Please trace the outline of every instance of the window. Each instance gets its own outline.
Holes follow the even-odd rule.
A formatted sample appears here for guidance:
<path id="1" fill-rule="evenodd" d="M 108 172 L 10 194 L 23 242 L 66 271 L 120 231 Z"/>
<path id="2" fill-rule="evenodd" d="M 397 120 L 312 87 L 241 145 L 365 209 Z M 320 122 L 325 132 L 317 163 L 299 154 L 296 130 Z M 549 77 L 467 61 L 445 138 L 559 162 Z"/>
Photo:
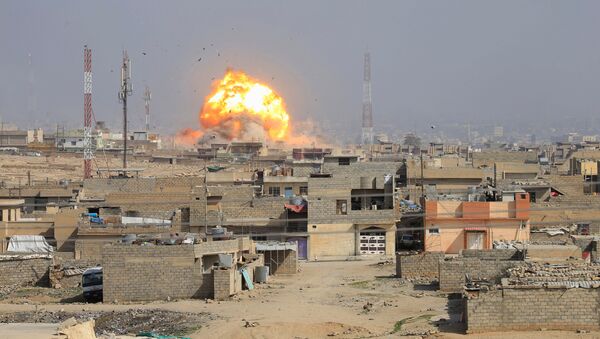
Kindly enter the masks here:
<path id="1" fill-rule="evenodd" d="M 280 187 L 269 187 L 268 190 L 268 194 L 272 196 L 280 196 Z"/>
<path id="2" fill-rule="evenodd" d="M 74 146 L 76 145 L 76 141 L 71 141 L 71 145 Z"/>
<path id="3" fill-rule="evenodd" d="M 299 190 L 300 195 L 308 195 L 308 187 L 306 186 L 301 186 L 300 185 Z"/>
<path id="4" fill-rule="evenodd" d="M 439 228 L 429 228 L 428 231 L 429 235 L 439 235 L 440 233 Z"/>
<path id="5" fill-rule="evenodd" d="M 536 194 L 535 192 L 531 192 L 530 195 L 530 202 L 531 202 L 535 203 L 536 201 Z"/>
<path id="6" fill-rule="evenodd" d="M 346 215 L 347 213 L 347 200 L 336 200 L 336 214 L 341 215 Z"/>
<path id="7" fill-rule="evenodd" d="M 338 158 L 338 165 L 342 166 L 343 165 L 350 165 L 350 158 Z"/>

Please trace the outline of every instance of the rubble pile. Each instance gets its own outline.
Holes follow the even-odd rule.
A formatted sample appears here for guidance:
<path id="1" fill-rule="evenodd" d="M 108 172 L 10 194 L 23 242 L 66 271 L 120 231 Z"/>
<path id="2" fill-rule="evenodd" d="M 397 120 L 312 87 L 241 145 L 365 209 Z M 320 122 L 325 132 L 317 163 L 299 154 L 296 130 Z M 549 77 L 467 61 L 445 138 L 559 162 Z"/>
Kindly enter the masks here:
<path id="1" fill-rule="evenodd" d="M 600 264 L 575 263 L 563 264 L 545 264 L 528 262 L 516 267 L 510 268 L 507 271 L 508 276 L 507 281 L 510 285 L 524 285 L 539 286 L 558 285 L 555 283 L 569 283 L 575 287 L 595 287 L 600 286 Z M 573 284 L 577 282 L 586 284 Z"/>
<path id="2" fill-rule="evenodd" d="M 20 312 L 0 315 L 0 323 L 60 323 L 70 318 L 74 318 L 79 321 L 95 319 L 95 331 L 97 335 L 106 334 L 112 334 L 119 335 L 132 334 L 136 335 L 142 332 L 150 332 L 163 335 L 182 335 L 196 330 L 208 322 L 217 319 L 216 315 L 204 312 L 200 313 L 176 312 L 153 309 L 130 309 L 126 311 L 116 312 L 94 312 L 90 311 L 74 312 L 66 312 L 62 311 L 54 312 L 49 311 L 29 312 Z"/>

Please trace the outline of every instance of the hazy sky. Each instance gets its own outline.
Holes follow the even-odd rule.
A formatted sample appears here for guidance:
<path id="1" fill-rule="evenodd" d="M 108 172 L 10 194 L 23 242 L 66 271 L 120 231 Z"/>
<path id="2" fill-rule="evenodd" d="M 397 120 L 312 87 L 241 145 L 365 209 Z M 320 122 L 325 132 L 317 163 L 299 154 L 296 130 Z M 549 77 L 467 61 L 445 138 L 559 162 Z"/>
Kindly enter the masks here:
<path id="1" fill-rule="evenodd" d="M 134 93 L 130 100 L 131 125 L 143 127 L 143 87 L 147 84 L 153 92 L 151 124 L 169 132 L 185 127 L 198 127 L 197 115 L 214 77 L 220 77 L 228 66 L 240 69 L 271 84 L 284 98 L 293 120 L 312 119 L 323 125 L 360 134 L 363 54 L 368 47 L 372 57 L 374 128 L 416 129 L 433 124 L 444 126 L 452 123 L 497 124 L 525 128 L 540 120 L 548 127 L 566 126 L 572 120 L 583 126 L 599 123 L 600 97 L 600 1 L 422 1 L 137 1 L 0 1 L 0 114 L 5 121 L 14 121 L 25 127 L 41 124 L 67 123 L 74 128 L 82 122 L 82 51 L 85 43 L 93 49 L 93 105 L 97 120 L 105 120 L 113 127 L 120 128 L 121 111 L 117 98 L 121 50 L 127 48 L 133 64 Z M 29 52 L 32 56 L 32 66 L 27 65 Z"/>

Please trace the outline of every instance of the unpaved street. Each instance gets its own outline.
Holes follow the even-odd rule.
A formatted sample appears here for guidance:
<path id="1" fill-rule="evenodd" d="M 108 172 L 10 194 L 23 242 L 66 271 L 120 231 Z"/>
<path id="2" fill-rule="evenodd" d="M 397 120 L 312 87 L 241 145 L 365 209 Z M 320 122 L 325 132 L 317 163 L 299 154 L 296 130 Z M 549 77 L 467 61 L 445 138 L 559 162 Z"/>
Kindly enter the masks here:
<path id="1" fill-rule="evenodd" d="M 426 285 L 412 285 L 394 277 L 395 266 L 391 263 L 382 264 L 378 261 L 303 262 L 300 273 L 295 275 L 271 277 L 269 285 L 259 285 L 254 291 L 245 291 L 229 301 L 218 302 L 201 300 L 186 300 L 125 305 L 105 304 L 41 304 L 21 298 L 17 300 L 6 299 L 0 306 L 0 313 L 57 311 L 70 312 L 125 311 L 129 309 L 159 309 L 171 311 L 210 314 L 189 337 L 194 338 L 382 338 L 416 334 L 423 337 L 428 333 L 443 338 L 505 338 L 507 333 L 498 333 L 464 336 L 461 326 L 452 322 L 460 317 L 460 311 L 446 297 Z M 598 337 L 598 333 L 577 334 L 573 332 L 533 332 L 511 333 L 510 337 L 531 338 Z M 11 336 L 11 338 L 29 338 L 34 328 L 27 326 L 27 336 Z M 41 327 L 39 334 L 48 333 L 48 327 Z"/>

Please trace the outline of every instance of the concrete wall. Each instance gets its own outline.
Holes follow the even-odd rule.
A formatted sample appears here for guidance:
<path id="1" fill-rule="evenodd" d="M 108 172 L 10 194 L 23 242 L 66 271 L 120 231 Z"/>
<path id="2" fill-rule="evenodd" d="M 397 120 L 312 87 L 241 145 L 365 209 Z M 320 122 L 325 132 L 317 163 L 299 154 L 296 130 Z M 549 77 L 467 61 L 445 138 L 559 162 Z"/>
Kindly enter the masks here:
<path id="1" fill-rule="evenodd" d="M 313 259 L 326 256 L 350 256 L 355 255 L 356 251 L 355 244 L 356 238 L 353 224 L 346 223 L 348 224 L 328 224 L 308 225 L 308 232 L 310 235 L 308 238 L 308 255 L 310 259 Z"/>
<path id="2" fill-rule="evenodd" d="M 415 278 L 422 278 L 437 279 L 439 274 L 439 267 L 440 261 L 444 259 L 444 252 L 424 252 L 419 254 L 401 253 L 396 253 L 396 275 L 401 278 L 406 278 L 410 279 Z"/>
<path id="3" fill-rule="evenodd" d="M 26 285 L 43 286 L 49 286 L 49 275 L 48 277 L 49 268 L 52 264 L 52 258 L 40 258 L 26 259 L 28 255 L 24 255 L 14 258 L 10 258 L 6 256 L 0 256 L 0 286 L 14 285 L 18 285 L 22 286 Z"/>
<path id="4" fill-rule="evenodd" d="M 513 240 L 525 241 L 529 241 L 529 223 L 525 223 L 519 220 L 511 219 L 499 219 L 495 220 L 487 219 L 430 219 L 426 219 L 424 243 L 426 251 L 442 251 L 449 254 L 457 254 L 462 250 L 466 249 L 466 233 L 465 228 L 476 228 L 485 232 L 484 238 L 483 249 L 491 249 L 493 241 L 515 241 Z M 429 233 L 430 228 L 435 228 L 439 230 L 439 233 Z"/>
<path id="5" fill-rule="evenodd" d="M 220 201 L 208 206 L 204 187 L 199 187 L 195 189 L 192 195 L 190 206 L 190 230 L 194 232 L 202 231 L 206 221 L 209 226 L 220 225 L 251 225 L 255 226 L 264 225 L 271 223 L 283 227 L 284 223 L 269 219 L 280 219 L 284 214 L 284 204 L 288 199 L 281 197 L 254 197 L 254 188 L 247 185 L 234 186 L 208 186 L 208 197 L 220 197 Z"/>
<path id="6" fill-rule="evenodd" d="M 567 288 L 504 288 L 500 290 L 494 290 L 464 299 L 466 309 L 467 333 L 514 330 L 527 331 L 544 329 L 553 330 L 574 330 L 581 329 L 598 330 L 600 326 L 600 315 L 598 306 L 600 301 L 599 289 Z"/>
<path id="7" fill-rule="evenodd" d="M 103 268 L 103 283 L 104 287 L 103 296 L 105 302 L 122 301 L 140 301 L 163 300 L 169 298 L 204 298 L 213 296 L 213 270 L 204 273 L 201 258 L 195 258 L 193 245 L 168 246 L 146 246 L 108 245 L 103 248 L 102 264 Z"/>
<path id="8" fill-rule="evenodd" d="M 494 283 L 499 283 L 501 278 L 504 276 L 507 269 L 519 265 L 523 261 L 503 260 L 484 260 L 474 257 L 463 257 L 439 262 L 439 290 L 445 292 L 462 292 L 466 281 L 466 275 L 475 280 L 485 280 Z"/>

